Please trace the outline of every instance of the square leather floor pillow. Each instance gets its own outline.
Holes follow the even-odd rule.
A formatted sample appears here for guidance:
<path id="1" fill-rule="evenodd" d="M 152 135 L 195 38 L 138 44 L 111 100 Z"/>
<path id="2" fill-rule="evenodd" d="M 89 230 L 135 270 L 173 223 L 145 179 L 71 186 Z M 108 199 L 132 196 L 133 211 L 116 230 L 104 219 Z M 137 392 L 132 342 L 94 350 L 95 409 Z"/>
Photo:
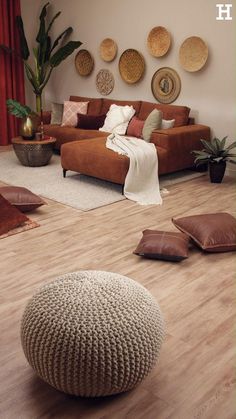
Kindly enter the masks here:
<path id="1" fill-rule="evenodd" d="M 227 213 L 213 213 L 211 214 L 204 214 L 191 216 L 175 219 L 173 217 L 172 221 L 177 228 L 182 232 L 190 236 L 195 243 L 203 250 L 209 252 L 223 252 L 236 250 L 236 219 L 231 215 Z"/>
<path id="2" fill-rule="evenodd" d="M 180 261 L 188 257 L 188 250 L 189 238 L 185 234 L 177 232 L 167 232 L 155 230 L 150 230 L 148 229 L 143 231 L 143 236 L 134 252 L 134 254 L 148 258 L 165 260 L 172 261 Z"/>
<path id="3" fill-rule="evenodd" d="M 26 188 L 22 187 L 14 186 L 3 186 L 5 187 L 0 187 L 0 194 L 12 204 L 22 212 L 26 212 L 31 211 L 45 204 L 46 204 L 46 202 Z"/>
<path id="4" fill-rule="evenodd" d="M 24 224 L 27 220 L 28 222 L 28 217 L 27 217 L 16 208 L 12 205 L 1 195 L 0 196 L 0 235 L 4 234 L 13 229 Z"/>

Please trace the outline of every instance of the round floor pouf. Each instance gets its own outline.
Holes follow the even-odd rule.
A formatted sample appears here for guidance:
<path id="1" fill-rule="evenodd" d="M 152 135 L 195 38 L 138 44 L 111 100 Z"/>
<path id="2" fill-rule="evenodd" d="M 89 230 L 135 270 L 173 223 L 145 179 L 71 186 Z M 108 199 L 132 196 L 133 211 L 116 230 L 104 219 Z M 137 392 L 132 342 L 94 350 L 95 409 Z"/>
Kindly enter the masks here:
<path id="1" fill-rule="evenodd" d="M 42 379 L 57 389 L 69 394 L 88 397 L 111 395 L 129 390 L 136 386 L 150 371 L 157 361 L 164 335 L 163 319 L 158 304 L 151 294 L 142 286 L 128 277 L 113 273 L 100 271 L 80 271 L 64 275 L 43 287 L 35 294 L 26 307 L 22 320 L 21 335 L 23 349 L 28 362 Z"/>

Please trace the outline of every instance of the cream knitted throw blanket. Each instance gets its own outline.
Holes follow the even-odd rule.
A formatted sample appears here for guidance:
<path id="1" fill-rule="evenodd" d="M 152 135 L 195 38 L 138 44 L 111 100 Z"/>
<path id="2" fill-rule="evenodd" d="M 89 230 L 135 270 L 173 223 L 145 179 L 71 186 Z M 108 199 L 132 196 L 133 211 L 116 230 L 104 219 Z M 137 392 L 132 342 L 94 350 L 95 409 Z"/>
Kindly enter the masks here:
<path id="1" fill-rule="evenodd" d="M 126 176 L 124 187 L 124 193 L 125 197 L 138 203 L 143 205 L 158 204 L 162 204 L 162 199 L 160 193 L 158 174 L 158 159 L 155 145 L 134 137 L 127 137 L 116 134 L 112 134 L 108 136 L 106 143 L 106 147 L 120 154 L 128 156 L 130 160 L 129 170 Z"/>

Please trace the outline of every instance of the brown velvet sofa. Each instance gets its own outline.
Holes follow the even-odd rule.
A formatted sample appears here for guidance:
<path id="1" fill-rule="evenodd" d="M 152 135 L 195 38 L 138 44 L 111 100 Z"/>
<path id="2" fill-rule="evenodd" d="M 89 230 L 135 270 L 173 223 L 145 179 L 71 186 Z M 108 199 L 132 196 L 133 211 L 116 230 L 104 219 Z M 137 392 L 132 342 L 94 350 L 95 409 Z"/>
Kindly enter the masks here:
<path id="1" fill-rule="evenodd" d="M 207 126 L 193 123 L 193 121 L 189 116 L 190 109 L 186 106 L 169 105 L 154 103 L 143 101 L 124 101 L 101 98 L 92 98 L 76 96 L 71 96 L 69 100 L 76 101 L 89 101 L 87 114 L 92 115 L 104 114 L 108 112 L 111 104 L 124 105 L 132 105 L 136 111 L 136 116 L 140 119 L 145 120 L 151 111 L 155 108 L 162 111 L 164 120 L 175 119 L 175 124 L 173 128 L 162 130 L 154 130 L 151 137 L 151 142 L 156 145 L 158 157 L 158 170 L 159 174 L 165 174 L 192 167 L 194 158 L 190 151 L 202 148 L 201 139 L 210 140 L 210 128 Z M 106 148 L 106 140 L 108 133 L 97 130 L 85 130 L 77 128 L 53 125 L 50 125 L 50 113 L 45 113 L 44 118 L 44 128 L 45 134 L 56 138 L 55 148 L 61 150 L 61 162 L 64 173 L 69 170 L 117 183 L 123 185 L 129 166 L 129 161 L 128 157 L 118 154 Z"/>

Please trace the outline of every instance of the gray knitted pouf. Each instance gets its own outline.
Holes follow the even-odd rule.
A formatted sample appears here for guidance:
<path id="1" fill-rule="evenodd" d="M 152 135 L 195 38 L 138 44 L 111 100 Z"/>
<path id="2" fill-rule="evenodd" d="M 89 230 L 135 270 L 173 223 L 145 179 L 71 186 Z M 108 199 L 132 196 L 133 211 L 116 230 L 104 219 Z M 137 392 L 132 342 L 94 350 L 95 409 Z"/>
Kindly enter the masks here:
<path id="1" fill-rule="evenodd" d="M 21 332 L 22 345 L 26 357 L 29 363 L 41 378 L 57 389 L 69 394 L 89 397 L 111 395 L 129 390 L 137 385 L 150 371 L 157 361 L 164 334 L 163 320 L 158 304 L 149 292 L 142 286 L 127 277 L 113 273 L 100 271 L 79 271 L 62 276 L 47 285 L 42 287 L 29 302 L 25 310 L 22 321 Z"/>

